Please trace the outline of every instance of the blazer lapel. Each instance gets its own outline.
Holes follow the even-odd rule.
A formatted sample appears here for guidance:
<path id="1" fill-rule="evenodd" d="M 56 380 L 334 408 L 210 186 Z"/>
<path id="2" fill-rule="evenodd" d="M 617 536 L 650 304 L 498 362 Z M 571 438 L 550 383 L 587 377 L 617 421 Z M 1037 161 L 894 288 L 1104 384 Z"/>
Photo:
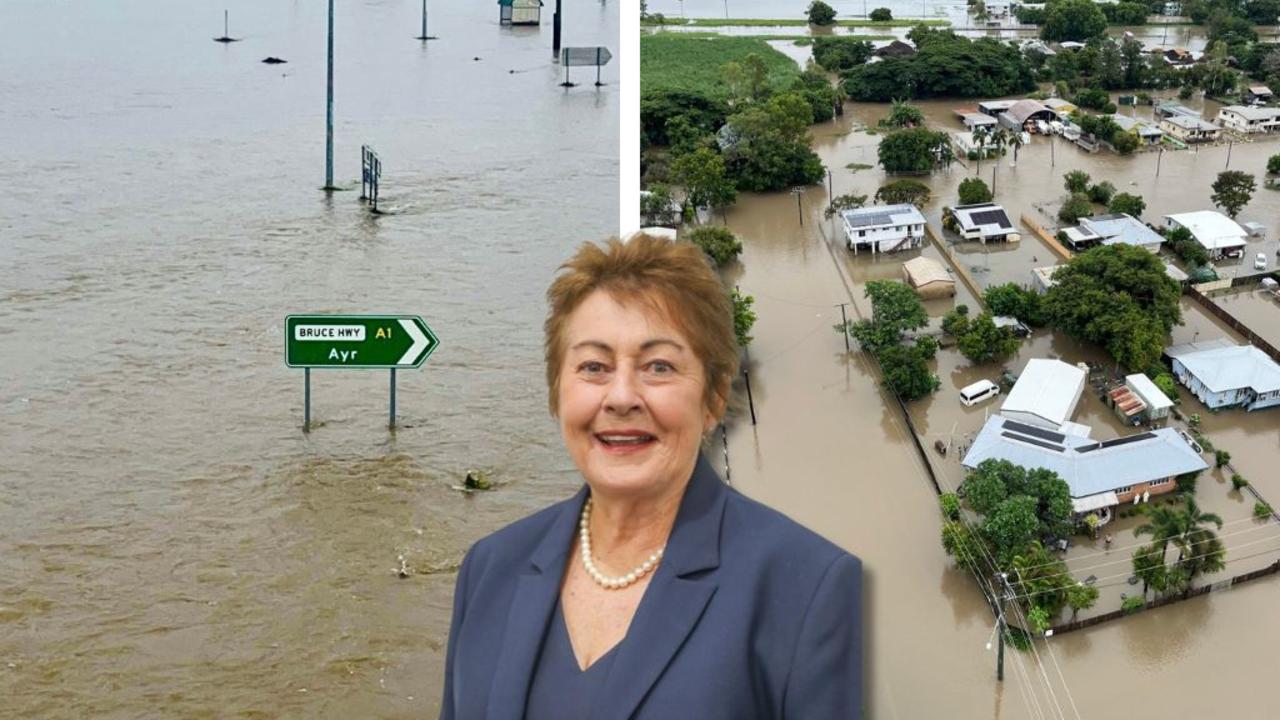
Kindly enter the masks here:
<path id="1" fill-rule="evenodd" d="M 630 718 L 698 623 L 717 588 L 714 573 L 704 573 L 718 567 L 721 523 L 727 491 L 709 464 L 700 456 L 677 515 L 664 557 L 639 606 L 601 692 L 597 697 L 591 717 L 618 720 Z"/>
<path id="2" fill-rule="evenodd" d="M 512 598 L 505 628 L 505 637 L 492 682 L 485 720 L 519 720 L 523 719 L 534 667 L 557 600 L 570 544 L 587 490 L 585 486 L 565 506 L 531 556 L 529 567 L 520 575 Z"/>

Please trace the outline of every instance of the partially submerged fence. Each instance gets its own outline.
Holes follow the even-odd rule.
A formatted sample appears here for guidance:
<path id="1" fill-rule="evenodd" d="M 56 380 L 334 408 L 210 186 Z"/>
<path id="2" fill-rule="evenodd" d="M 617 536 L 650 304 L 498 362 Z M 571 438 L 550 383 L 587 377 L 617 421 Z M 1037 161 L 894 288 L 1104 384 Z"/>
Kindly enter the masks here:
<path id="1" fill-rule="evenodd" d="M 925 223 L 925 234 L 931 242 L 942 254 L 974 296 L 979 308 L 985 310 L 982 288 L 963 265 L 957 261 L 947 246 L 933 230 L 931 226 Z"/>
<path id="2" fill-rule="evenodd" d="M 1189 286 L 1185 289 L 1188 295 L 1210 313 L 1244 336 L 1256 347 L 1263 351 L 1276 362 L 1280 362 L 1280 350 L 1264 339 L 1251 329 L 1193 286 Z"/>
<path id="3" fill-rule="evenodd" d="M 1028 227 L 1042 240 L 1049 250 L 1060 257 L 1063 261 L 1069 261 L 1072 257 L 1071 252 L 1046 230 L 1033 219 L 1024 213 L 1020 217 L 1022 223 Z"/>

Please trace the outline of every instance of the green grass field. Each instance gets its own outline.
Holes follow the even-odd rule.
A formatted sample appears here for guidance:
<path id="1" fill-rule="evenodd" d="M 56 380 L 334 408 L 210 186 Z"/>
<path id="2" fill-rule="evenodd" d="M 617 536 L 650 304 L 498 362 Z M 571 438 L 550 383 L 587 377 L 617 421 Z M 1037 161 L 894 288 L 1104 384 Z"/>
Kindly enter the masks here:
<path id="1" fill-rule="evenodd" d="M 664 18 L 664 25 L 682 25 L 700 27 L 799 27 L 811 25 L 805 18 L 775 18 L 771 19 L 753 18 Z M 922 24 L 933 27 L 950 26 L 950 22 L 943 19 L 911 19 L 907 18 L 879 22 L 863 19 L 837 20 L 835 26 L 858 28 L 864 27 L 877 28 L 912 27 Z M 642 25 L 656 25 L 657 23 L 650 21 L 642 21 Z"/>
<path id="2" fill-rule="evenodd" d="M 686 37 L 684 33 L 642 34 L 640 47 L 641 94 L 662 90 L 677 90 L 724 98 L 729 90 L 721 79 L 721 67 L 732 60 L 740 63 L 750 54 L 754 53 L 762 59 L 768 69 L 769 84 L 776 86 L 789 85 L 800 73 L 800 67 L 784 54 L 769 46 L 765 40 L 753 37 L 703 36 Z"/>

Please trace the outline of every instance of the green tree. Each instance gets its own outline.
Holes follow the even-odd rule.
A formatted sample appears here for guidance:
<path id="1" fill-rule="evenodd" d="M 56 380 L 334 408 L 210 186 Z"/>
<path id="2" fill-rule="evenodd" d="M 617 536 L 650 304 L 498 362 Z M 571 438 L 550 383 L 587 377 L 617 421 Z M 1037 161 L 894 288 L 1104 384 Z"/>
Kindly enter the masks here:
<path id="1" fill-rule="evenodd" d="M 845 71 L 865 64 L 875 50 L 871 42 L 851 36 L 820 36 L 815 38 L 812 51 L 814 60 L 818 65 L 831 72 Z"/>
<path id="2" fill-rule="evenodd" d="M 1248 19 L 1259 25 L 1273 26 L 1277 24 L 1277 19 L 1280 15 L 1280 0 L 1250 0 L 1243 5 Z"/>
<path id="3" fill-rule="evenodd" d="M 1275 175 L 1280 174 L 1280 154 L 1269 156 L 1267 164 L 1267 173 L 1270 175 Z"/>
<path id="4" fill-rule="evenodd" d="M 808 128 L 813 118 L 812 106 L 800 93 L 787 92 L 774 96 L 762 105 L 753 105 L 731 116 L 720 133 L 727 172 L 741 191 L 770 191 L 817 182 L 824 174 L 824 167 L 809 145 Z"/>
<path id="5" fill-rule="evenodd" d="M 1132 563 L 1134 575 L 1143 580 L 1143 598 L 1145 599 L 1148 588 L 1160 594 L 1167 588 L 1167 568 L 1163 560 L 1164 548 L 1158 544 L 1143 546 L 1133 552 Z"/>
<path id="6" fill-rule="evenodd" d="M 1090 201 L 1094 203 L 1105 205 L 1110 201 L 1115 192 L 1115 186 L 1107 180 L 1102 182 L 1089 186 L 1088 193 Z"/>
<path id="7" fill-rule="evenodd" d="M 1104 35 L 1108 21 L 1099 6 L 1090 0 L 1060 0 L 1046 6 L 1045 21 L 1041 31 L 1041 38 L 1052 41 L 1083 41 Z"/>
<path id="8" fill-rule="evenodd" d="M 824 216 L 828 219 L 845 210 L 859 208 L 864 206 L 867 200 L 867 195 L 845 194 L 840 196 L 836 196 L 824 211 Z"/>
<path id="9" fill-rule="evenodd" d="M 992 193 L 987 185 L 982 179 L 975 177 L 971 177 L 961 181 L 959 185 L 959 201 L 961 205 L 965 205 L 990 202 L 994 199 Z"/>
<path id="10" fill-rule="evenodd" d="M 1035 512 L 1036 503 L 1033 497 L 1018 495 L 1006 499 L 990 514 L 986 516 L 982 526 L 983 533 L 995 548 L 997 560 L 1003 563 L 1008 562 L 1035 538 L 1039 525 Z"/>
<path id="11" fill-rule="evenodd" d="M 961 505 L 959 500 L 955 493 L 944 493 L 939 498 L 941 511 L 948 520 L 958 520 L 960 516 Z"/>
<path id="12" fill-rule="evenodd" d="M 742 242 L 730 231 L 726 227 L 703 225 L 695 228 L 687 234 L 687 238 L 701 249 L 710 257 L 717 266 L 722 266 L 737 258 L 743 250 Z"/>
<path id="13" fill-rule="evenodd" d="M 968 307 L 962 304 L 945 314 L 941 324 L 942 330 L 946 333 L 954 336 L 958 336 L 964 333 L 968 327 Z"/>
<path id="14" fill-rule="evenodd" d="M 640 203 L 640 211 L 646 225 L 661 224 L 667 222 L 671 213 L 673 198 L 670 188 L 666 184 L 660 183 L 653 183 L 648 188 L 648 195 L 642 195 Z"/>
<path id="15" fill-rule="evenodd" d="M 1251 199 L 1253 193 L 1256 189 L 1256 183 L 1253 175 L 1240 171 L 1228 171 L 1220 172 L 1212 186 L 1213 192 L 1211 199 L 1214 204 L 1225 211 L 1233 220 L 1243 208 Z"/>
<path id="16" fill-rule="evenodd" d="M 754 297 L 749 295 L 743 295 L 736 288 L 731 291 L 731 299 L 733 304 L 735 333 L 739 347 L 747 347 L 753 339 L 750 332 L 757 319 L 756 313 L 751 309 L 754 303 Z"/>
<path id="17" fill-rule="evenodd" d="M 923 327 L 928 321 L 927 313 L 919 296 L 909 287 L 901 282 L 890 280 L 868 281 L 864 294 L 872 301 L 872 318 L 852 325 L 851 334 L 865 350 L 875 353 L 900 343 L 905 332 Z"/>
<path id="18" fill-rule="evenodd" d="M 1055 272 L 1055 285 L 1045 294 L 1044 309 L 1049 322 L 1073 337 L 1102 346 L 1121 364 L 1133 370 L 1146 369 L 1158 363 L 1172 327 L 1181 322 L 1180 286 L 1166 274 L 1163 262 L 1154 254 L 1135 246 L 1117 244 L 1096 247 L 1078 255 Z"/>
<path id="19" fill-rule="evenodd" d="M 940 146 L 951 143 L 945 132 L 930 130 L 924 127 L 916 127 L 890 133 L 884 136 L 878 145 L 878 158 L 881 165 L 887 173 L 900 173 L 923 174 L 932 171 L 938 162 L 938 153 Z"/>
<path id="20" fill-rule="evenodd" d="M 806 12 L 809 23 L 821 26 L 826 26 L 834 24 L 836 16 L 836 11 L 829 5 L 821 0 L 813 0 L 808 7 Z"/>
<path id="21" fill-rule="evenodd" d="M 687 205 L 695 209 L 703 207 L 723 207 L 731 204 L 736 198 L 736 191 L 727 176 L 724 158 L 718 153 L 706 147 L 702 147 L 690 153 L 676 157 L 671 167 L 673 178 L 685 188 Z"/>
<path id="22" fill-rule="evenodd" d="M 1112 197 L 1108 206 L 1109 213 L 1126 214 L 1139 219 L 1146 208 L 1145 201 L 1141 196 L 1127 193 L 1117 193 Z"/>
<path id="23" fill-rule="evenodd" d="M 1125 131 L 1120 131 L 1113 134 L 1110 141 L 1118 154 L 1127 156 L 1133 153 L 1139 146 L 1140 142 L 1138 137 L 1133 133 Z"/>
<path id="24" fill-rule="evenodd" d="M 1078 582 L 1068 587 L 1066 591 L 1066 598 L 1067 604 L 1072 608 L 1072 619 L 1074 620 L 1077 614 L 1080 610 L 1087 609 L 1094 605 L 1099 596 L 1099 591 L 1096 587 L 1088 586 Z"/>
<path id="25" fill-rule="evenodd" d="M 947 554 L 955 558 L 957 566 L 964 567 L 980 567 L 985 560 L 987 552 L 984 540 L 972 530 L 970 526 L 960 521 L 945 521 L 942 526 L 941 535 L 942 544 Z"/>
<path id="26" fill-rule="evenodd" d="M 875 200 L 887 204 L 907 203 L 920 206 L 927 202 L 930 196 L 930 190 L 928 186 L 918 181 L 909 179 L 900 179 L 881 187 L 876 193 Z"/>
<path id="27" fill-rule="evenodd" d="M 1215 457 L 1215 467 L 1221 468 L 1230 463 L 1231 459 L 1231 455 L 1228 451 L 1221 449 L 1215 449 L 1214 453 Z"/>
<path id="28" fill-rule="evenodd" d="M 936 351 L 936 347 L 931 338 L 923 338 L 912 345 L 892 345 L 881 350 L 877 355 L 884 376 L 885 384 L 896 394 L 904 400 L 912 400 L 927 396 L 940 387 L 940 381 L 929 368 L 928 362 Z"/>
<path id="29" fill-rule="evenodd" d="M 983 313 L 967 324 L 965 331 L 957 337 L 958 350 L 973 363 L 979 364 L 991 361 L 1002 361 L 1015 353 L 1021 342 L 1008 327 L 996 327 L 990 314 Z"/>
<path id="30" fill-rule="evenodd" d="M 984 515 L 992 513 L 1008 496 L 1008 489 L 1006 483 L 998 473 L 980 467 L 966 478 L 964 482 L 964 487 L 966 499 L 975 512 Z"/>
<path id="31" fill-rule="evenodd" d="M 1197 575 L 1218 572 L 1225 568 L 1226 549 L 1214 531 L 1206 528 L 1197 528 L 1189 532 L 1185 538 L 1182 550 L 1183 554 L 1176 567 L 1185 574 L 1184 588 L 1189 591 L 1191 584 Z"/>
<path id="32" fill-rule="evenodd" d="M 1082 193 L 1086 192 L 1091 178 L 1088 173 L 1080 170 L 1073 170 L 1064 174 L 1064 185 L 1067 192 L 1073 194 Z"/>
<path id="33" fill-rule="evenodd" d="M 1038 327 L 1047 324 L 1042 305 L 1043 297 L 1033 291 L 1022 288 L 1013 282 L 989 287 L 984 293 L 984 301 L 992 314 L 997 315 L 1014 317 L 1028 325 Z"/>
<path id="34" fill-rule="evenodd" d="M 924 125 L 925 119 L 923 112 L 917 107 L 904 101 L 893 100 L 889 115 L 878 123 L 883 127 L 896 129 L 920 127 Z"/>
<path id="35" fill-rule="evenodd" d="M 961 97 L 996 97 L 1032 91 L 1035 86 L 1034 70 L 1024 59 L 1019 49 L 994 38 L 970 39 L 958 36 L 950 30 L 938 30 L 919 25 L 907 34 L 918 50 L 909 57 L 891 58 L 857 67 L 845 74 L 845 89 L 851 99 L 885 103 L 895 98 Z"/>
<path id="36" fill-rule="evenodd" d="M 1174 378 L 1168 373 L 1159 373 L 1153 379 L 1153 383 L 1171 400 L 1178 402 L 1179 396 Z"/>
<path id="37" fill-rule="evenodd" d="M 1084 217 L 1093 216 L 1093 205 L 1086 193 L 1073 193 L 1067 201 L 1061 207 L 1058 214 L 1058 220 L 1067 225 L 1075 225 Z"/>
<path id="38" fill-rule="evenodd" d="M 879 8 L 872 10 L 869 14 L 869 19 L 874 22 L 887 22 L 893 19 L 891 11 L 887 8 Z"/>

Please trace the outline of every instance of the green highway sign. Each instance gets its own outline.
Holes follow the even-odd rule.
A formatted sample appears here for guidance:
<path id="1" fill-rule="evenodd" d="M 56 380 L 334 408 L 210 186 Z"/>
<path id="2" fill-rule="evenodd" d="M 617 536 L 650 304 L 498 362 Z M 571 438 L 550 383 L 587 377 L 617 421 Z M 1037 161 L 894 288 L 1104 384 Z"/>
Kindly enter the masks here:
<path id="1" fill-rule="evenodd" d="M 288 315 L 286 319 L 286 365 L 290 367 L 375 369 L 418 368 L 439 345 L 439 340 L 420 317 L 411 315 Z"/>

